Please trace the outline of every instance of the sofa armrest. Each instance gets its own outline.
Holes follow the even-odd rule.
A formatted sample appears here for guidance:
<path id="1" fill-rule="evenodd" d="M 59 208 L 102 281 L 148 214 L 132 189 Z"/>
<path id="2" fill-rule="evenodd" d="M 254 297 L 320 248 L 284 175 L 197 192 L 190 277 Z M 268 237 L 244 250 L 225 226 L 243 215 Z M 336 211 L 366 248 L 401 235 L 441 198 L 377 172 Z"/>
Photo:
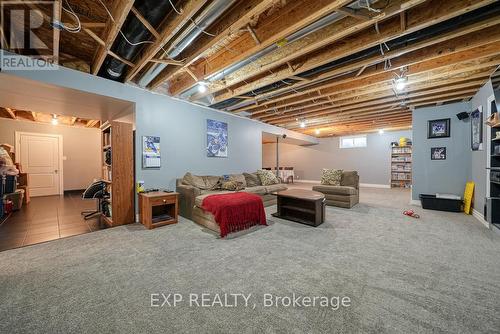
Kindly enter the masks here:
<path id="1" fill-rule="evenodd" d="M 188 185 L 177 185 L 176 190 L 179 194 L 179 199 L 180 215 L 188 219 L 192 219 L 193 211 L 195 204 L 195 198 L 201 194 L 201 190 L 195 187 Z"/>

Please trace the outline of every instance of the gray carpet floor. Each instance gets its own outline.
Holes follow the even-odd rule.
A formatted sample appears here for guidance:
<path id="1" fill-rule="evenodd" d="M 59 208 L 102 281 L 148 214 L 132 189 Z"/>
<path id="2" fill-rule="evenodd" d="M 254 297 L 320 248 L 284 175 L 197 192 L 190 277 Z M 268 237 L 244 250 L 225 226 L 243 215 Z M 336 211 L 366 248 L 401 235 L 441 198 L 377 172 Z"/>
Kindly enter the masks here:
<path id="1" fill-rule="evenodd" d="M 99 231 L 0 253 L 0 333 L 332 333 L 500 333 L 500 235 L 487 229 L 472 217 L 461 214 L 419 210 L 420 220 L 402 216 L 402 207 L 389 199 L 401 196 L 388 190 L 375 196 L 374 190 L 366 190 L 368 200 L 371 191 L 375 202 L 367 200 L 351 210 L 327 207 L 327 223 L 314 228 L 270 217 L 275 207 L 267 208 L 270 225 L 222 239 L 183 218 L 179 224 L 149 231 L 136 224 Z M 280 305 L 265 308 L 264 295 L 290 296 L 294 293 L 300 296 L 350 297 L 350 304 L 337 309 L 320 305 L 295 307 Z M 248 307 L 244 307 L 242 298 L 238 307 L 200 307 L 188 304 L 189 294 L 217 294 L 234 293 L 251 294 Z M 151 293 L 178 293 L 185 299 L 176 306 L 151 307 Z"/>

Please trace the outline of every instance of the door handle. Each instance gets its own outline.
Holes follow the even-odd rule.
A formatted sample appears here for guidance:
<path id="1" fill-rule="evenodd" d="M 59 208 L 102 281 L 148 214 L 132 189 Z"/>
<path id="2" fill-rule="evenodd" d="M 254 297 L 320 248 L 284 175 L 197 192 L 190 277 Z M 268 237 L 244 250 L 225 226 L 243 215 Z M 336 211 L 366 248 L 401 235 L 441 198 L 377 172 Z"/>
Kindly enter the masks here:
<path id="1" fill-rule="evenodd" d="M 57 174 L 58 174 L 58 170 L 54 170 L 54 173 Z"/>

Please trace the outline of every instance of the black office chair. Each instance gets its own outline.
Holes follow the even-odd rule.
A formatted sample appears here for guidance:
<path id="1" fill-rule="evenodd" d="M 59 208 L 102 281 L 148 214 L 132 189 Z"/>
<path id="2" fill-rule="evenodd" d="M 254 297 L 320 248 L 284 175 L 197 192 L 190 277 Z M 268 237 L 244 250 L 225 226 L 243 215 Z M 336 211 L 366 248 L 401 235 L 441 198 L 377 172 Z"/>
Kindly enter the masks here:
<path id="1" fill-rule="evenodd" d="M 92 210 L 82 211 L 81 214 L 84 215 L 84 219 L 87 220 L 95 217 L 96 215 L 101 214 L 102 210 L 102 204 L 104 200 L 109 198 L 109 194 L 106 189 L 107 183 L 101 180 L 96 180 L 91 184 L 89 185 L 82 195 L 82 199 L 97 199 L 97 206 L 96 210 Z"/>

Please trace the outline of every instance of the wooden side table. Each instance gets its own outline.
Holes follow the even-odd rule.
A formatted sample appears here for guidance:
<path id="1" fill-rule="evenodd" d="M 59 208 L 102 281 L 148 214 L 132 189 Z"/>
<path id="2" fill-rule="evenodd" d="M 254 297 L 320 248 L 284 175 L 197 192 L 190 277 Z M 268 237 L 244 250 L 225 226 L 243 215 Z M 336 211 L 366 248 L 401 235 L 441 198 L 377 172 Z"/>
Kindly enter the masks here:
<path id="1" fill-rule="evenodd" d="M 158 192 L 140 193 L 139 198 L 140 222 L 149 229 L 171 224 L 174 224 L 178 222 L 178 193 L 174 192 L 170 193 L 159 191 Z"/>

